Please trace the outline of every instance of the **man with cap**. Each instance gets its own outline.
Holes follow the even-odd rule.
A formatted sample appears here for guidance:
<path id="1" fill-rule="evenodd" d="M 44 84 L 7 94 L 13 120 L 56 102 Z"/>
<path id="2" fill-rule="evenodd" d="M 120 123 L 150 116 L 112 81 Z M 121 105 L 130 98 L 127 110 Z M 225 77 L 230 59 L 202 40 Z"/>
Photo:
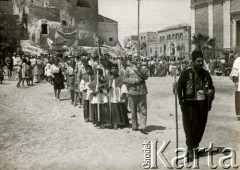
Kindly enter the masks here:
<path id="1" fill-rule="evenodd" d="M 147 116 L 147 89 L 145 81 L 148 79 L 148 70 L 143 68 L 138 62 L 137 64 L 137 58 L 133 58 L 132 63 L 130 61 L 129 66 L 131 66 L 127 68 L 125 73 L 123 77 L 123 83 L 127 85 L 128 89 L 128 95 L 129 104 L 131 109 L 132 117 L 132 130 L 135 131 L 140 130 L 140 132 L 144 134 L 148 134 L 148 132 L 144 129 L 146 128 Z M 139 121 L 138 120 L 137 111 L 139 107 Z M 138 125 L 139 122 L 139 126 Z"/>
<path id="2" fill-rule="evenodd" d="M 203 55 L 202 51 L 192 51 L 192 67 L 184 71 L 183 72 L 178 80 L 177 91 L 182 113 L 183 125 L 186 138 L 186 144 L 188 148 L 188 156 L 191 161 L 193 157 L 193 149 L 198 148 L 202 138 L 205 128 L 207 120 L 208 113 L 211 109 L 211 105 L 214 98 L 215 89 L 213 85 L 212 79 L 208 72 L 203 69 Z"/>

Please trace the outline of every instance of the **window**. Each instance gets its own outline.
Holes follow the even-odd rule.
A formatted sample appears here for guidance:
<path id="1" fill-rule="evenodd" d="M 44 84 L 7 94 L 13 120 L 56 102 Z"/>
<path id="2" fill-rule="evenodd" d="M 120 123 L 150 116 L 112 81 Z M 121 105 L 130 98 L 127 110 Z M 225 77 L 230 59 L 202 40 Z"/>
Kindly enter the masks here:
<path id="1" fill-rule="evenodd" d="M 184 34 L 180 33 L 180 37 L 178 38 L 183 39 L 183 35 Z"/>
<path id="2" fill-rule="evenodd" d="M 172 39 L 175 39 L 175 35 L 173 33 L 172 35 Z"/>
<path id="3" fill-rule="evenodd" d="M 179 39 L 179 36 L 177 32 L 176 37 L 176 39 Z"/>
<path id="4" fill-rule="evenodd" d="M 152 53 L 152 48 L 150 48 L 150 53 Z"/>
<path id="5" fill-rule="evenodd" d="M 92 8 L 92 6 L 88 0 L 78 0 L 77 2 L 77 6 L 82 7 L 88 8 Z"/>
<path id="6" fill-rule="evenodd" d="M 113 38 L 111 37 L 110 36 L 109 41 L 113 41 Z"/>
<path id="7" fill-rule="evenodd" d="M 143 37 L 141 35 L 141 40 L 143 40 Z"/>
<path id="8" fill-rule="evenodd" d="M 162 47 L 160 47 L 160 53 L 162 53 Z"/>
<path id="9" fill-rule="evenodd" d="M 144 35 L 144 39 L 145 41 L 145 37 Z"/>
<path id="10" fill-rule="evenodd" d="M 66 20 L 62 20 L 62 24 L 63 26 L 67 26 L 67 24 Z"/>
<path id="11" fill-rule="evenodd" d="M 185 49 L 185 45 L 183 44 L 181 47 L 181 51 L 183 51 L 184 53 Z"/>

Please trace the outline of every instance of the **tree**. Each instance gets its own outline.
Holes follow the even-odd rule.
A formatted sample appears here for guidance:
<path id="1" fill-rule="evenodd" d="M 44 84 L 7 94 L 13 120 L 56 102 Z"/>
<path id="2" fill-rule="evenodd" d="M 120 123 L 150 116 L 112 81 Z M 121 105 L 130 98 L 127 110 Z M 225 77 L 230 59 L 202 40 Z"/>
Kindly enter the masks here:
<path id="1" fill-rule="evenodd" d="M 214 57 L 214 51 L 216 42 L 215 38 L 211 38 L 207 35 L 199 33 L 196 35 L 197 34 L 193 34 L 191 42 L 195 45 L 195 50 L 200 50 L 204 52 L 207 49 L 211 49 L 212 53 L 212 57 Z"/>
<path id="2" fill-rule="evenodd" d="M 204 34 L 199 33 L 196 35 L 197 34 L 193 34 L 191 42 L 192 40 L 192 44 L 196 45 L 195 46 L 195 49 L 198 50 L 203 50 L 204 47 L 206 47 L 210 38 L 209 36 Z"/>

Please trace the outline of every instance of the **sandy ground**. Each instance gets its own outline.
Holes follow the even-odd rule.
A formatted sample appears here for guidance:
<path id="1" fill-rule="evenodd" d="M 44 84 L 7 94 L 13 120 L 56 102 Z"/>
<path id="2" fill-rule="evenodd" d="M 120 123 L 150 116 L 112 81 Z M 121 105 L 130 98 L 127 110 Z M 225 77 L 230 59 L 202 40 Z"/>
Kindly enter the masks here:
<path id="1" fill-rule="evenodd" d="M 16 169 L 23 170 L 55 170 L 110 169 L 118 170 L 133 169 L 143 169 L 142 164 L 143 158 L 142 143 L 145 141 L 159 141 L 159 148 L 163 141 L 172 140 L 164 153 L 169 161 L 174 157 L 175 141 L 175 110 L 174 97 L 172 90 L 173 77 L 154 78 L 150 78 L 147 82 L 149 92 L 148 97 L 148 135 L 144 135 L 139 132 L 134 132 L 129 128 L 116 130 L 106 129 L 98 129 L 93 127 L 91 123 L 85 123 L 83 119 L 83 111 L 81 108 L 70 106 L 69 93 L 65 89 L 61 95 L 62 101 L 58 101 L 54 100 L 53 87 L 45 83 L 41 83 L 31 87 L 26 87 L 16 88 L 16 81 L 4 81 L 4 85 L 0 85 L 0 170 L 12 170 Z M 239 133 L 240 121 L 236 121 L 234 106 L 234 88 L 228 77 L 215 77 L 214 75 L 213 79 L 216 90 L 216 97 L 211 111 L 209 115 L 208 121 L 205 133 L 201 143 L 201 147 L 207 148 L 212 141 L 214 146 L 219 148 L 230 147 L 236 151 L 237 159 L 237 163 L 240 164 L 240 149 L 239 145 L 240 137 Z M 185 138 L 183 130 L 181 113 L 179 111 L 179 147 L 185 147 Z M 207 162 L 207 155 L 200 158 L 200 169 L 208 169 Z M 214 163 L 217 164 L 219 159 L 224 156 L 221 152 L 214 156 Z M 158 160 L 158 169 L 165 169 L 161 162 Z M 75 114 L 77 117 L 70 117 Z M 229 160 L 225 163 L 229 164 Z"/>

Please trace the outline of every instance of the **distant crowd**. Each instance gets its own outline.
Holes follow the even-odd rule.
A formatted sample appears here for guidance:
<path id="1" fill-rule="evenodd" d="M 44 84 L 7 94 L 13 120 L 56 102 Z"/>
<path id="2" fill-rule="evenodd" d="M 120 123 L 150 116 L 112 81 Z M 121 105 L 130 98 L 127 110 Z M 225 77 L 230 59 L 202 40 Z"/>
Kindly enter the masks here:
<path id="1" fill-rule="evenodd" d="M 7 75 L 9 80 L 20 80 L 16 87 L 20 87 L 20 83 L 24 84 L 25 80 L 28 86 L 33 85 L 33 83 L 38 83 L 43 80 L 45 80 L 51 84 L 51 78 L 49 70 L 53 61 L 54 56 L 47 54 L 35 55 L 15 54 L 17 53 L 12 54 L 8 53 L 9 54 L 0 55 L 0 69 L 2 70 L 0 74 L 1 79 L 3 80 L 4 66 L 7 70 Z M 153 57 L 141 59 L 137 62 L 149 70 L 149 77 L 161 77 L 174 74 L 173 69 L 177 68 L 176 74 L 179 75 L 187 69 L 191 67 L 191 60 L 184 57 L 182 57 L 175 59 L 175 57 L 167 57 L 161 56 L 162 57 L 152 56 Z M 204 69 L 208 71 L 212 75 L 224 75 L 228 76 L 231 70 L 232 65 L 235 58 L 232 53 L 227 57 L 217 57 L 213 59 L 204 59 Z M 63 67 L 64 76 L 71 59 L 73 58 L 77 62 L 80 60 L 88 60 L 90 63 L 94 60 L 90 53 L 84 56 L 78 56 L 73 57 L 69 56 L 65 57 L 59 57 L 61 63 Z M 124 69 L 127 67 L 127 61 L 135 57 L 131 56 L 123 58 L 109 58 L 110 62 L 117 64 Z"/>

